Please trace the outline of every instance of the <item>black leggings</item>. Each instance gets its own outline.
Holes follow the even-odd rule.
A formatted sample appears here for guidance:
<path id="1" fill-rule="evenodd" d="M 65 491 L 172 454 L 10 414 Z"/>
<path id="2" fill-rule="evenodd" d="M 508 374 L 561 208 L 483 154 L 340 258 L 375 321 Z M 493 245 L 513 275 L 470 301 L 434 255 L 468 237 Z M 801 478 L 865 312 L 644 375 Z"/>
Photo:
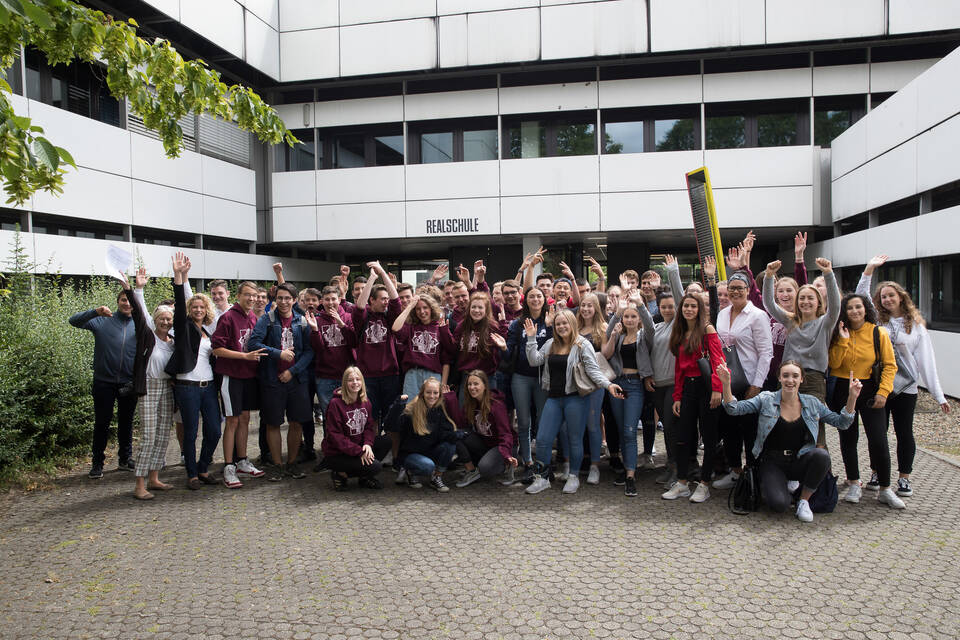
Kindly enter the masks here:
<path id="1" fill-rule="evenodd" d="M 791 495 L 787 490 L 786 485 L 787 480 L 799 480 L 803 489 L 814 492 L 826 476 L 831 466 L 830 454 L 824 449 L 815 448 L 800 457 L 786 457 L 781 453 L 764 453 L 759 468 L 761 493 L 764 500 L 771 510 L 780 513 L 784 512 L 790 507 Z"/>
<path id="2" fill-rule="evenodd" d="M 460 462 L 471 462 L 483 477 L 488 478 L 503 474 L 506 469 L 506 462 L 497 447 L 488 447 L 481 436 L 474 432 L 470 432 L 466 437 L 456 443 L 457 457 Z"/>
<path id="3" fill-rule="evenodd" d="M 648 455 L 652 454 L 656 435 L 655 404 L 654 394 L 645 391 L 644 396 L 644 402 L 642 407 L 641 416 L 643 451 L 644 455 Z"/>
<path id="4" fill-rule="evenodd" d="M 392 442 L 389 436 L 381 435 L 376 437 L 372 447 L 375 459 L 371 464 L 365 465 L 360 461 L 360 456 L 352 456 L 340 454 L 323 457 L 324 461 L 331 471 L 343 473 L 350 477 L 368 477 L 377 476 L 382 470 L 381 461 L 391 449 Z"/>
<path id="5" fill-rule="evenodd" d="M 684 379 L 683 384 L 680 412 L 677 429 L 676 456 L 678 479 L 689 480 L 690 458 L 696 455 L 697 441 L 697 427 L 699 419 L 700 433 L 704 446 L 704 453 L 701 468 L 701 482 L 709 483 L 714 471 L 718 436 L 718 419 L 721 408 L 711 409 L 709 405 L 712 391 L 702 377 Z"/>
<path id="6" fill-rule="evenodd" d="M 898 469 L 901 474 L 911 474 L 916 451 L 916 445 L 913 430 L 914 413 L 917 401 L 917 394 L 901 393 L 888 397 L 885 408 L 888 425 L 892 415 L 894 429 L 897 440 L 897 453 Z"/>
<path id="7" fill-rule="evenodd" d="M 620 453 L 619 430 L 617 421 L 610 402 L 610 394 L 604 394 L 602 406 L 602 411 L 605 429 L 604 433 L 610 460 L 613 467 L 615 460 L 622 468 L 622 462 L 620 462 Z"/>
<path id="8" fill-rule="evenodd" d="M 758 425 L 758 414 L 747 414 L 739 416 L 732 416 L 723 411 L 719 418 L 719 428 L 723 441 L 723 445 L 727 464 L 733 469 L 742 468 L 743 464 L 742 452 L 746 451 L 746 461 L 748 466 L 752 466 L 756 463 L 752 451 L 756 437 Z"/>
<path id="9" fill-rule="evenodd" d="M 877 472 L 879 485 L 883 487 L 890 487 L 891 463 L 887 433 L 886 411 L 865 406 L 873 401 L 872 397 L 861 397 L 863 401 L 859 403 L 852 423 L 848 428 L 839 431 L 842 457 L 848 480 L 858 480 L 860 476 L 858 455 L 859 425 L 861 419 L 867 438 L 871 467 Z M 846 403 L 848 392 L 848 386 L 843 379 L 838 379 L 833 395 L 832 409 L 838 412 Z"/>

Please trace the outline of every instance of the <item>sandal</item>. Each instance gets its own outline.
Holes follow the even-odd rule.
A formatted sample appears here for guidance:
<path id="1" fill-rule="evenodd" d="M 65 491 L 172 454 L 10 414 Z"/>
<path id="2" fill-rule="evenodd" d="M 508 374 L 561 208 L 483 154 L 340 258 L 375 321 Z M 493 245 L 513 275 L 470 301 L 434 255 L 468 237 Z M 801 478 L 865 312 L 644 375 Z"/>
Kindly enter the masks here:
<path id="1" fill-rule="evenodd" d="M 148 491 L 142 494 L 133 493 L 134 499 L 141 500 L 152 500 L 156 496 Z"/>
<path id="2" fill-rule="evenodd" d="M 202 485 L 201 481 L 197 478 L 190 478 L 187 484 L 187 488 L 195 491 L 201 489 Z"/>
<path id="3" fill-rule="evenodd" d="M 148 490 L 153 490 L 166 491 L 174 489 L 173 485 L 168 484 L 164 483 L 161 483 L 157 485 L 148 484 L 147 487 Z"/>

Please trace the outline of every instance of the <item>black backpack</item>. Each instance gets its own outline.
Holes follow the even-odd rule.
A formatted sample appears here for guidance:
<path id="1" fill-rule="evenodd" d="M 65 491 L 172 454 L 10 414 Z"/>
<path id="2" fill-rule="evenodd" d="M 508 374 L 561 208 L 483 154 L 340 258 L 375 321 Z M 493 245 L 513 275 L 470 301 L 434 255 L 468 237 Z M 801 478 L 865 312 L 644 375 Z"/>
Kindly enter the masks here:
<path id="1" fill-rule="evenodd" d="M 733 514 L 744 515 L 758 510 L 761 500 L 759 477 L 758 471 L 752 466 L 745 466 L 728 497 L 728 507 Z"/>
<path id="2" fill-rule="evenodd" d="M 829 513 L 833 512 L 838 502 L 838 494 L 837 477 L 829 470 L 827 474 L 808 501 L 812 512 L 817 513 Z M 801 487 L 793 494 L 796 500 L 800 499 Z"/>

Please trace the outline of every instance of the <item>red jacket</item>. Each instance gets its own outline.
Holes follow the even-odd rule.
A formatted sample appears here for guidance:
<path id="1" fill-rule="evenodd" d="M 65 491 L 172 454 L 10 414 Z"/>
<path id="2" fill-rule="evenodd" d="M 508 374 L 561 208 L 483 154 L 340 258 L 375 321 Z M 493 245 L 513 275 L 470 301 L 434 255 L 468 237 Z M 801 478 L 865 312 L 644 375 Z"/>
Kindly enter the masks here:
<path id="1" fill-rule="evenodd" d="M 697 360 L 703 355 L 702 353 L 688 354 L 685 349 L 681 343 L 675 366 L 675 382 L 673 394 L 673 401 L 681 401 L 684 379 L 688 377 L 701 377 L 701 372 Z M 711 389 L 718 392 L 722 392 L 722 385 L 716 373 L 716 367 L 720 364 L 725 362 L 719 337 L 716 333 L 705 334 L 705 344 L 701 346 L 708 351 L 711 364 Z"/>

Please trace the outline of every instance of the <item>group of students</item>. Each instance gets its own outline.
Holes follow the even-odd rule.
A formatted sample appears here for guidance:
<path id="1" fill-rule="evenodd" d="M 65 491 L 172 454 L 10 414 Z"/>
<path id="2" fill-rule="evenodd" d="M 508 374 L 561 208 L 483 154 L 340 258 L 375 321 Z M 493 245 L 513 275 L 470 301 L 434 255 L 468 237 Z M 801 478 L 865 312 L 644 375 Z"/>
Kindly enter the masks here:
<path id="1" fill-rule="evenodd" d="M 482 260 L 471 271 L 461 265 L 449 281 L 443 265 L 421 286 L 400 283 L 376 261 L 368 263 L 369 275 L 353 278 L 352 303 L 346 300 L 351 276 L 346 266 L 323 289 L 295 289 L 276 264 L 277 285 L 269 293 L 250 281 L 239 284 L 236 304 L 228 306 L 224 282 L 211 287 L 212 298 L 189 290 L 189 259 L 180 252 L 173 257 L 174 300 L 148 313 L 143 300 L 146 273 L 138 273 L 134 288 L 124 281 L 116 316 L 106 307 L 75 315 L 70 322 L 97 334 L 94 394 L 97 410 L 92 477 L 101 477 L 106 434 L 98 426 L 112 414 L 114 398 L 130 416 L 137 397 L 143 431 L 142 450 L 136 462 L 135 498 L 146 499 L 169 487 L 158 479 L 173 425 L 177 425 L 190 489 L 220 482 L 208 471 L 223 425 L 224 485 L 239 489 L 241 477 L 304 478 L 298 462 L 314 458 L 315 400 L 324 428 L 317 471 L 330 471 L 334 489 L 345 490 L 350 478 L 377 489 L 384 459 L 392 458 L 398 484 L 449 491 L 442 476 L 451 464 L 463 465 L 456 487 L 491 478 L 538 494 L 560 480 L 563 493 L 577 493 L 582 471 L 588 484 L 598 484 L 604 454 L 626 496 L 637 496 L 637 471 L 653 469 L 656 429 L 663 427 L 667 463 L 657 480 L 664 485 L 663 499 L 705 502 L 713 489 L 732 489 L 746 465 L 758 467 L 764 500 L 774 511 L 786 511 L 797 491 L 797 517 L 812 520 L 808 499 L 830 471 L 824 425 L 838 427 L 847 480 L 845 501 L 858 502 L 863 494 L 857 452 L 860 420 L 867 437 L 872 477 L 865 487 L 877 490 L 880 503 L 904 509 L 915 450 L 912 428 L 918 385 L 923 384 L 946 412 L 950 410 L 939 384 L 933 352 L 922 318 L 902 285 L 883 281 L 870 296 L 872 273 L 887 257 L 871 259 L 856 292 L 842 296 L 829 260 L 816 259 L 821 275 L 808 285 L 804 260 L 805 234 L 796 234 L 794 276 L 779 276 L 780 261 L 771 262 L 757 278 L 748 267 L 755 236 L 751 233 L 725 256 L 730 276 L 720 283 L 712 256 L 703 260 L 703 283 L 682 284 L 676 258 L 665 256 L 666 285 L 657 271 L 620 273 L 620 286 L 607 287 L 602 268 L 588 257 L 589 270 L 598 276 L 593 288 L 561 262 L 562 276 L 539 272 L 544 250 L 527 255 L 514 278 L 488 286 Z M 246 457 L 249 411 L 259 409 L 264 473 Z M 898 482 L 893 488 L 886 426 L 891 415 L 897 436 Z M 129 435 L 120 434 L 120 468 L 133 468 Z M 280 427 L 289 424 L 284 464 Z M 194 444 L 202 422 L 199 458 Z"/>

